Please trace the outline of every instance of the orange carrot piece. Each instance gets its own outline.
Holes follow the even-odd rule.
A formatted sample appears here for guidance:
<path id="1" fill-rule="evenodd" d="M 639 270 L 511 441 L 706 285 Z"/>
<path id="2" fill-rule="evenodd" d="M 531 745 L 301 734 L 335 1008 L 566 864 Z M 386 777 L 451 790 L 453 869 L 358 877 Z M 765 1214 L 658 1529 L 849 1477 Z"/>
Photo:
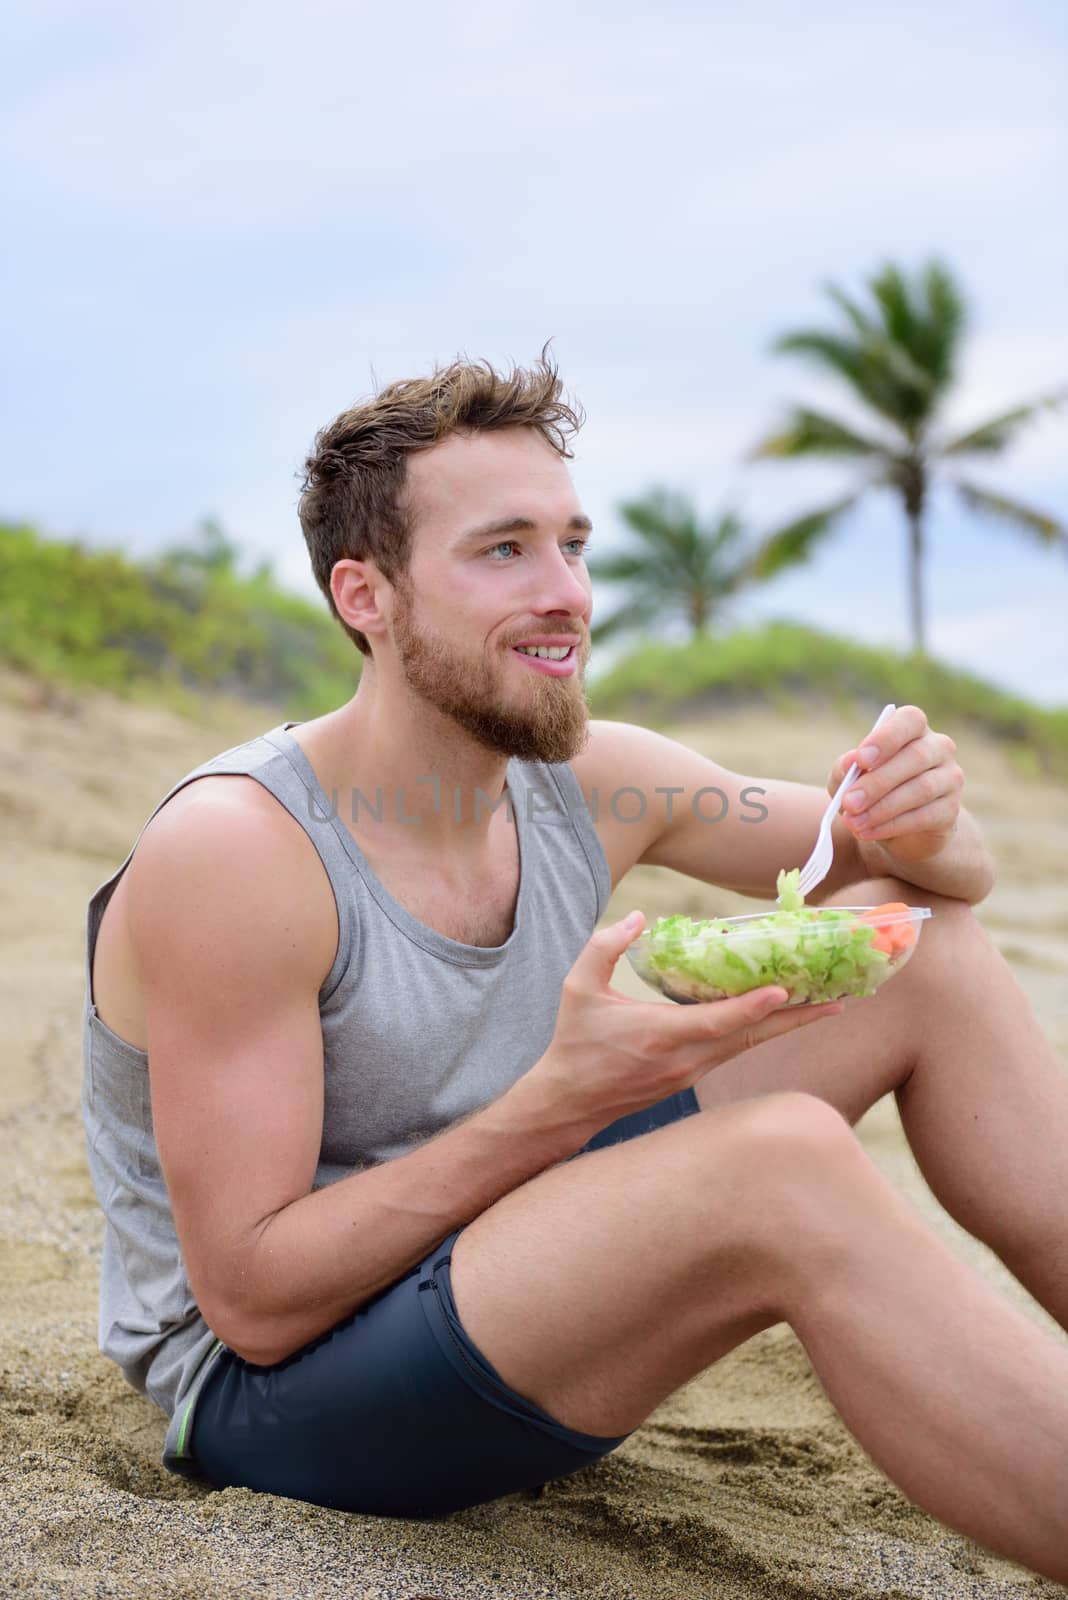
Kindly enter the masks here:
<path id="1" fill-rule="evenodd" d="M 906 952 L 915 940 L 915 931 L 911 922 L 902 922 L 876 928 L 874 946 L 890 956 Z M 906 913 L 912 909 L 905 902 L 887 902 L 862 913 L 862 920 L 875 921 L 882 916 L 893 913 Z"/>

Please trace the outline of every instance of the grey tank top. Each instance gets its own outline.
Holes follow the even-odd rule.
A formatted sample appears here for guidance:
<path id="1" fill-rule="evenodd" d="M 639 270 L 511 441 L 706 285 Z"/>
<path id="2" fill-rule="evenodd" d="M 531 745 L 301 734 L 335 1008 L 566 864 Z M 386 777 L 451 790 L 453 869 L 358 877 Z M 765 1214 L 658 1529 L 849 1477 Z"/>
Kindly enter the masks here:
<path id="1" fill-rule="evenodd" d="M 394 899 L 379 880 L 339 815 L 336 796 L 327 797 L 288 722 L 206 761 L 174 785 L 143 826 L 182 788 L 201 777 L 238 774 L 256 778 L 304 828 L 320 857 L 335 896 L 339 929 L 337 956 L 319 994 L 325 1073 L 324 1119 L 314 1189 L 399 1155 L 503 1093 L 541 1056 L 552 1038 L 563 979 L 604 912 L 611 890 L 609 866 L 571 766 L 509 760 L 505 804 L 517 823 L 520 858 L 520 884 L 512 932 L 502 946 L 480 947 L 457 942 L 420 922 Z M 105 1217 L 97 1343 L 135 1389 L 148 1395 L 170 1418 L 162 1460 L 173 1471 L 196 1471 L 186 1449 L 196 1398 L 222 1346 L 201 1316 L 190 1289 L 153 1135 L 148 1055 L 113 1033 L 96 1011 L 92 991 L 92 960 L 103 913 L 136 848 L 137 840 L 120 867 L 94 891 L 88 905 L 82 1103 L 91 1175 Z"/>

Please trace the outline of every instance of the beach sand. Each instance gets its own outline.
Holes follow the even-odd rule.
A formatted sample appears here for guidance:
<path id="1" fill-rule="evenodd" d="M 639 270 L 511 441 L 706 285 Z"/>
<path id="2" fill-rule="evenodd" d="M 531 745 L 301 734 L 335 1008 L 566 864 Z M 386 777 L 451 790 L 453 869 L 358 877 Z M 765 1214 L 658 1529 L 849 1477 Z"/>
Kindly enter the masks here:
<path id="1" fill-rule="evenodd" d="M 359 1517 L 232 1489 L 221 1493 L 167 1475 L 159 1463 L 165 1420 L 96 1350 L 96 1291 L 102 1220 L 88 1177 L 78 1105 L 85 903 L 125 856 L 142 824 L 169 786 L 199 761 L 281 721 L 285 712 L 217 702 L 195 723 L 99 694 L 58 695 L 0 673 L 0 821 L 4 870 L 0 888 L 0 995 L 4 1045 L 0 1092 L 0 1593 L 38 1596 L 293 1597 L 525 1600 L 537 1596 L 648 1600 L 825 1597 L 1035 1597 L 1068 1593 L 946 1530 L 911 1504 L 875 1467 L 837 1419 L 797 1339 L 785 1324 L 756 1337 L 669 1399 L 621 1449 L 591 1468 L 545 1487 L 429 1523 Z M 968 779 L 964 800 L 987 831 L 1002 879 L 978 913 L 1016 972 L 1049 1035 L 1068 1064 L 1068 899 L 1058 872 L 1068 845 L 1066 788 L 1020 777 L 994 744 L 952 727 Z M 731 768 L 824 784 L 829 763 L 865 730 L 839 714 L 731 711 L 671 731 Z M 1040 1325 L 1066 1338 L 990 1252 L 956 1225 L 934 1200 L 912 1158 L 890 1096 L 857 1125 L 866 1150 L 947 1243 Z M 638 868 L 617 889 L 605 921 L 641 904 L 650 917 L 669 909 L 714 914 L 761 907 L 658 869 Z M 616 980 L 623 992 L 649 996 L 622 962 Z"/>

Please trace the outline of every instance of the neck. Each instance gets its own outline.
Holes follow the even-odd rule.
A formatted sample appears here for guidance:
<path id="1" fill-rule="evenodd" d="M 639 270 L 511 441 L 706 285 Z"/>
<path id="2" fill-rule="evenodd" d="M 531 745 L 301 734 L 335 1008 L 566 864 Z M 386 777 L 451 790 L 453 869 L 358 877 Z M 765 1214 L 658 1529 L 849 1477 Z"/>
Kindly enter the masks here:
<path id="1" fill-rule="evenodd" d="M 312 724 L 304 742 L 331 802 L 336 788 L 339 813 L 358 831 L 372 831 L 377 838 L 408 845 L 419 852 L 441 845 L 454 857 L 459 852 L 477 855 L 487 847 L 497 812 L 508 815 L 508 803 L 501 803 L 507 779 L 508 757 L 489 750 L 453 722 L 423 702 L 405 700 L 403 706 L 390 706 L 373 681 L 373 670 L 365 668 L 355 697 L 343 707 Z"/>

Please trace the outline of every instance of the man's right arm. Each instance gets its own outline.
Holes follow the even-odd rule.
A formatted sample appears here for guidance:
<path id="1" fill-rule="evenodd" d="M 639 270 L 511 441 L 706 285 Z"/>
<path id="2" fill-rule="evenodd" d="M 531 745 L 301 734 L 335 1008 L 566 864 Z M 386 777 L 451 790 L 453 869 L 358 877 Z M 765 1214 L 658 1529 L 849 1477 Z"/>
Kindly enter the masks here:
<path id="1" fill-rule="evenodd" d="M 144 833 L 128 871 L 129 926 L 142 973 L 155 1137 L 186 1267 L 197 1304 L 217 1337 L 252 1363 L 273 1364 L 330 1328 L 421 1260 L 437 1242 L 535 1174 L 575 1153 L 593 1130 L 554 1126 L 523 1079 L 496 1101 L 407 1154 L 312 1192 L 323 1131 L 323 1048 L 317 994 L 336 952 L 337 919 L 330 885 L 308 836 L 252 780 L 203 780 L 163 809 Z"/>

